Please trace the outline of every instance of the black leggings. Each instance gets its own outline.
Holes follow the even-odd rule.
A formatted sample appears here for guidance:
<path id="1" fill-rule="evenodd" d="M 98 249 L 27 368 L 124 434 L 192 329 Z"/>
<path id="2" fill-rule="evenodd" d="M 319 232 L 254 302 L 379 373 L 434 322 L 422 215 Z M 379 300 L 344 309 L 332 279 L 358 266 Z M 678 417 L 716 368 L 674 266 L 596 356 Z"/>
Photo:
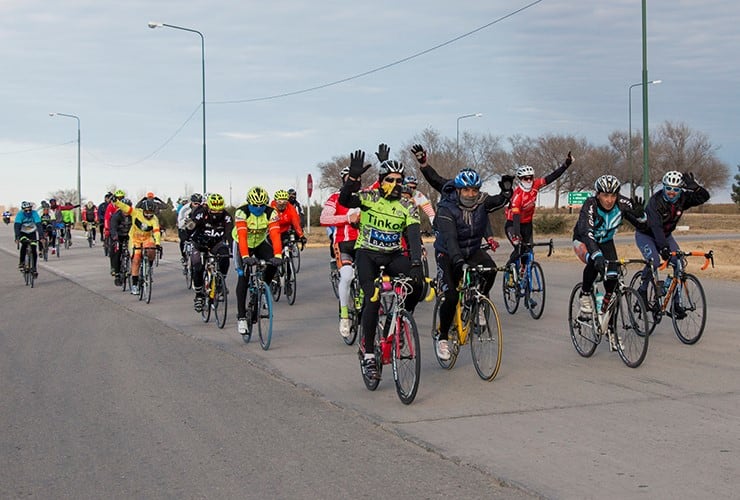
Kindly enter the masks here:
<path id="1" fill-rule="evenodd" d="M 238 278 L 236 290 L 237 304 L 237 315 L 238 319 L 246 318 L 246 302 L 248 287 L 249 276 L 246 274 Z M 256 247 L 249 249 L 249 255 L 260 260 L 268 261 L 274 257 L 274 250 L 268 238 Z M 272 281 L 277 271 L 277 267 L 270 264 L 268 264 L 265 269 L 263 277 L 263 281 L 269 285 Z M 235 252 L 238 252 L 238 244 L 234 242 Z M 235 258 L 235 263 L 240 261 Z"/>
<path id="2" fill-rule="evenodd" d="M 513 245 L 513 250 L 508 260 L 506 265 L 509 265 L 518 259 L 521 253 L 522 245 L 514 245 L 512 240 L 514 223 L 511 221 L 507 221 L 505 225 L 505 233 L 509 242 Z M 533 227 L 531 222 L 529 223 L 520 223 L 520 229 L 521 243 L 524 245 L 531 245 L 533 242 Z"/>
<path id="3" fill-rule="evenodd" d="M 589 294 L 592 290 L 594 282 L 600 272 L 595 267 L 593 260 L 589 259 L 583 271 L 583 280 L 582 291 Z M 618 259 L 616 248 L 613 240 L 609 240 L 609 241 L 599 244 L 599 246 L 605 260 L 613 261 Z M 615 279 L 604 280 L 604 288 L 606 294 L 611 294 L 614 290 L 617 284 L 617 280 Z"/>
<path id="4" fill-rule="evenodd" d="M 193 287 L 196 292 L 202 292 L 203 283 L 204 259 L 200 253 L 208 254 L 209 250 L 203 248 L 199 249 L 194 247 L 191 256 L 191 261 L 193 276 Z M 225 241 L 220 241 L 210 249 L 211 254 L 219 256 L 218 261 L 219 272 L 225 277 L 227 276 L 230 263 L 229 255 L 230 251 L 229 245 Z"/>

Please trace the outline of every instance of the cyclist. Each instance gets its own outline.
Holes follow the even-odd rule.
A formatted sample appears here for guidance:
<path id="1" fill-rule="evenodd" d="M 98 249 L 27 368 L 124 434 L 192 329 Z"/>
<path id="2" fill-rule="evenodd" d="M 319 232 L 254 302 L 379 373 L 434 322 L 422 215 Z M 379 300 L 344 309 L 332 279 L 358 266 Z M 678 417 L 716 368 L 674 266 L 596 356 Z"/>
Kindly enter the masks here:
<path id="1" fill-rule="evenodd" d="M 43 236 L 41 229 L 41 220 L 38 213 L 32 210 L 33 206 L 31 202 L 23 201 L 21 204 L 21 209 L 16 215 L 14 223 L 15 243 L 20 245 L 20 252 L 19 271 L 24 272 L 24 263 L 29 245 L 32 256 L 32 272 L 35 278 L 38 276 L 36 265 L 38 256 L 36 246 L 29 243 L 40 240 Z"/>
<path id="2" fill-rule="evenodd" d="M 303 207 L 297 199 L 297 191 L 293 188 L 288 189 L 289 196 L 289 200 L 290 204 L 294 207 L 300 218 L 301 226 L 305 225 L 305 215 Z"/>
<path id="3" fill-rule="evenodd" d="M 141 208 L 143 203 L 147 200 L 152 200 L 155 204 L 155 210 L 157 215 L 159 214 L 160 210 L 166 207 L 166 203 L 158 197 L 152 192 L 147 192 L 145 197 L 142 198 L 136 205 L 137 208 Z"/>
<path id="4" fill-rule="evenodd" d="M 662 178 L 662 189 L 653 194 L 647 203 L 646 210 L 647 223 L 645 227 L 639 228 L 635 234 L 635 241 L 645 260 L 651 261 L 655 269 L 660 265 L 660 259 L 666 260 L 670 259 L 670 253 L 680 249 L 672 234 L 676 227 L 683 213 L 688 209 L 702 204 L 709 200 L 710 194 L 706 189 L 698 184 L 694 177 L 693 173 L 681 173 L 677 171 L 669 171 Z M 641 296 L 646 300 L 649 274 L 647 267 L 643 272 L 643 278 L 638 290 Z"/>
<path id="5" fill-rule="evenodd" d="M 278 216 L 278 223 L 282 245 L 284 248 L 289 241 L 291 231 L 294 231 L 298 237 L 301 245 L 301 251 L 305 248 L 307 241 L 302 229 L 300 216 L 294 207 L 289 201 L 289 193 L 284 190 L 277 190 L 274 195 L 274 199 L 269 206 L 275 209 Z M 287 279 L 292 278 L 288 274 Z"/>
<path id="6" fill-rule="evenodd" d="M 118 209 L 110 218 L 110 250 L 109 254 L 111 269 L 114 276 L 114 282 L 115 286 L 122 286 L 122 277 L 120 273 L 121 261 L 121 247 L 128 244 L 130 231 L 132 226 L 132 219 L 131 215 Z M 131 202 L 127 197 L 121 200 L 123 204 L 131 206 Z"/>
<path id="7" fill-rule="evenodd" d="M 248 191 L 246 203 L 236 209 L 234 229 L 232 233 L 233 241 L 233 252 L 238 279 L 236 291 L 237 301 L 237 330 L 242 336 L 247 334 L 246 300 L 249 277 L 245 274 L 245 269 L 255 265 L 259 259 L 269 262 L 265 270 L 263 278 L 266 283 L 271 283 L 278 268 L 281 264 L 282 246 L 277 213 L 273 208 L 268 206 L 269 196 L 264 188 L 255 186 Z M 256 323 L 257 317 L 253 316 L 249 321 Z"/>
<path id="8" fill-rule="evenodd" d="M 156 207 L 151 200 L 145 201 L 141 208 L 136 208 L 118 199 L 117 194 L 113 199 L 118 209 L 125 215 L 131 216 L 132 221 L 129 233 L 129 248 L 132 258 L 131 272 L 132 276 L 131 294 L 136 296 L 140 293 L 138 285 L 143 250 L 147 251 L 147 256 L 152 263 L 156 257 L 155 252 L 161 250 L 159 221 L 155 213 Z M 111 228 L 109 219 L 108 227 Z"/>
<path id="9" fill-rule="evenodd" d="M 83 228 L 87 233 L 88 229 L 88 225 L 91 225 L 90 230 L 92 233 L 92 242 L 94 246 L 95 242 L 95 228 L 98 222 L 98 215 L 97 208 L 91 200 L 89 200 L 82 209 L 81 214 Z"/>
<path id="10" fill-rule="evenodd" d="M 2 215 L 3 219 L 3 220 L 6 225 L 9 224 L 11 216 L 11 212 L 7 210 L 5 210 Z"/>
<path id="11" fill-rule="evenodd" d="M 218 257 L 218 269 L 225 278 L 228 274 L 229 266 L 231 239 L 234 225 L 232 216 L 225 209 L 225 202 L 223 196 L 217 193 L 210 193 L 207 198 L 205 205 L 201 204 L 193 208 L 189 215 L 187 226 L 190 233 L 189 237 L 193 244 L 191 256 L 191 262 L 193 274 L 194 308 L 197 312 L 201 312 L 205 304 L 204 281 L 204 265 L 208 252 Z"/>
<path id="12" fill-rule="evenodd" d="M 435 212 L 430 201 L 424 193 L 417 189 L 418 183 L 418 179 L 414 176 L 406 176 L 404 179 L 404 188 L 403 195 L 411 200 L 415 206 L 426 214 L 432 226 L 434 222 Z"/>
<path id="13" fill-rule="evenodd" d="M 69 238 L 69 244 L 72 245 L 72 237 L 71 230 L 74 225 L 75 221 L 75 215 L 73 211 L 75 208 L 79 208 L 81 206 L 78 204 L 66 203 L 58 206 L 61 213 L 62 221 L 64 225 L 64 238 Z"/>
<path id="14" fill-rule="evenodd" d="M 322 225 L 335 228 L 332 244 L 333 253 L 340 277 L 338 287 L 340 310 L 339 331 L 342 336 L 346 338 L 350 336 L 350 328 L 348 308 L 350 288 L 350 284 L 354 276 L 352 264 L 355 259 L 355 245 L 358 235 L 357 227 L 359 223 L 360 213 L 359 209 L 350 209 L 340 204 L 338 200 L 340 193 L 335 191 L 328 199 L 324 206 L 320 215 L 320 221 Z M 343 183 L 346 183 L 350 168 L 346 167 L 341 170 L 340 175 Z"/>
<path id="15" fill-rule="evenodd" d="M 120 189 L 116 190 L 111 198 L 111 203 L 106 207 L 106 211 L 104 215 L 104 225 L 105 237 L 108 238 L 109 236 L 109 224 L 111 216 L 119 209 L 114 200 L 119 200 L 126 197 L 126 195 L 124 191 Z"/>
<path id="16" fill-rule="evenodd" d="M 193 193 L 190 197 L 188 204 L 184 204 L 177 213 L 177 223 L 179 240 L 179 244 L 181 255 L 181 261 L 184 267 L 186 263 L 185 246 L 185 242 L 189 240 L 190 234 L 186 226 L 190 215 L 193 210 L 202 204 L 203 198 L 201 194 L 197 193 Z"/>
<path id="17" fill-rule="evenodd" d="M 463 275 L 464 265 L 482 265 L 486 267 L 495 267 L 494 261 L 485 250 L 481 249 L 481 240 L 488 235 L 489 220 L 488 213 L 504 208 L 511 198 L 513 177 L 504 175 L 499 183 L 501 191 L 498 195 L 491 195 L 481 191 L 482 179 L 474 169 L 463 169 L 452 179 L 447 179 L 439 175 L 427 161 L 426 152 L 422 146 L 417 144 L 411 150 L 419 162 L 422 173 L 431 186 L 443 195 L 438 204 L 434 227 L 436 237 L 434 245 L 439 291 L 443 296 L 443 301 L 440 307 L 440 321 L 437 336 L 437 356 L 444 361 L 450 359 L 448 338 L 458 301 L 457 286 Z M 482 274 L 485 282 L 482 292 L 487 295 L 495 282 L 496 271 L 492 271 Z"/>
<path id="18" fill-rule="evenodd" d="M 108 192 L 104 195 L 104 201 L 99 204 L 97 212 L 98 223 L 99 229 L 100 241 L 103 242 L 105 241 L 104 227 L 104 223 L 106 210 L 109 204 L 112 193 Z"/>
<path id="19" fill-rule="evenodd" d="M 605 293 L 602 304 L 604 311 L 617 284 L 617 273 L 616 264 L 604 268 L 604 260 L 616 261 L 618 257 L 613 238 L 624 218 L 636 227 L 640 227 L 646 222 L 642 200 L 638 197 L 631 199 L 619 194 L 621 183 L 616 177 L 608 174 L 598 177 L 594 185 L 595 195 L 588 198 L 582 206 L 573 233 L 573 244 L 575 253 L 582 262 L 586 264 L 583 271 L 582 288 L 580 296 L 580 315 L 590 316 L 593 311 L 590 296 L 594 282 L 599 274 L 603 274 L 605 279 L 604 285 Z"/>
<path id="20" fill-rule="evenodd" d="M 56 224 L 55 217 L 51 210 L 48 202 L 42 200 L 42 207 L 39 213 L 39 215 L 41 222 L 41 228 L 42 240 L 47 247 L 51 245 L 51 254 L 55 256 L 56 250 Z"/>
<path id="21" fill-rule="evenodd" d="M 533 242 L 533 226 L 532 222 L 539 190 L 557 180 L 570 166 L 574 159 L 570 150 L 561 166 L 544 177 L 535 178 L 534 167 L 527 165 L 519 166 L 516 171 L 516 177 L 517 183 L 510 202 L 506 208 L 505 213 L 506 217 L 505 232 L 508 239 L 513 246 L 513 250 L 506 264 L 507 266 L 517 260 L 521 256 L 522 244 L 530 246 Z"/>
<path id="22" fill-rule="evenodd" d="M 421 245 L 420 226 L 416 206 L 401 197 L 404 169 L 403 163 L 393 160 L 385 160 L 379 166 L 378 188 L 361 192 L 361 176 L 370 166 L 364 164 L 365 152 L 358 150 L 350 155 L 350 166 L 347 179 L 340 191 L 338 202 L 348 208 L 357 208 L 361 209 L 358 237 L 355 243 L 358 278 L 365 295 L 361 322 L 364 335 L 365 354 L 363 360 L 363 367 L 368 377 L 376 379 L 379 375 L 373 347 L 380 304 L 370 300 L 374 294 L 375 280 L 382 265 L 390 276 L 405 275 L 414 278 L 413 290 L 406 300 L 406 307 L 412 314 L 419 300 L 423 287 L 423 272 L 421 258 Z M 409 241 L 410 258 L 403 253 L 402 238 L 404 231 Z"/>

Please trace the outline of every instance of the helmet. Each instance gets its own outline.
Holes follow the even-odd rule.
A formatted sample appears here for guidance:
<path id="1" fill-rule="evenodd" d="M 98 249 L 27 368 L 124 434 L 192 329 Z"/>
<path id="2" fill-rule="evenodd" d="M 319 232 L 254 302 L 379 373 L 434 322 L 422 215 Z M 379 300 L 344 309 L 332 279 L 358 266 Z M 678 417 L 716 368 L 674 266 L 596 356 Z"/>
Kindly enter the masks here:
<path id="1" fill-rule="evenodd" d="M 50 204 L 56 204 L 56 199 L 54 198 L 50 198 L 49 201 Z"/>
<path id="2" fill-rule="evenodd" d="M 149 199 L 145 199 L 141 204 L 141 207 L 142 211 L 147 212 L 154 212 L 156 208 L 154 201 Z"/>
<path id="3" fill-rule="evenodd" d="M 414 176 L 405 176 L 403 184 L 406 185 L 413 184 L 414 186 L 418 185 L 418 179 Z"/>
<path id="4" fill-rule="evenodd" d="M 348 175 L 349 175 L 350 170 L 349 166 L 345 167 L 340 171 L 340 177 L 343 178 Z"/>
<path id="5" fill-rule="evenodd" d="M 594 188 L 597 193 L 610 193 L 615 194 L 619 193 L 621 183 L 615 176 L 606 174 L 601 176 L 595 181 Z"/>
<path id="6" fill-rule="evenodd" d="M 94 206 L 94 205 L 93 201 L 89 200 L 86 205 L 89 208 L 93 208 Z"/>
<path id="7" fill-rule="evenodd" d="M 43 200 L 41 203 L 42 208 L 49 208 L 50 205 L 49 204 L 47 201 Z"/>
<path id="8" fill-rule="evenodd" d="M 32 203 L 27 201 L 23 201 L 21 204 L 21 209 L 24 210 L 30 210 L 32 207 Z"/>
<path id="9" fill-rule="evenodd" d="M 380 164 L 379 169 L 379 176 L 381 179 L 391 173 L 398 173 L 403 175 L 404 171 L 404 165 L 398 161 L 392 160 L 386 160 Z"/>
<path id="10" fill-rule="evenodd" d="M 677 171 L 669 171 L 662 177 L 662 182 L 664 186 L 675 187 L 683 187 L 683 174 Z"/>
<path id="11" fill-rule="evenodd" d="M 208 196 L 207 201 L 207 206 L 210 211 L 215 212 L 219 212 L 223 211 L 225 207 L 225 203 L 224 198 L 219 193 L 213 193 Z"/>
<path id="12" fill-rule="evenodd" d="M 112 195 L 113 197 L 113 193 L 109 192 L 108 192 L 104 195 L 104 199 L 107 199 L 111 197 Z"/>
<path id="13" fill-rule="evenodd" d="M 199 203 L 199 204 L 203 202 L 203 197 L 201 194 L 197 193 L 193 193 L 190 197 L 190 202 L 193 203 Z"/>
<path id="14" fill-rule="evenodd" d="M 516 173 L 516 177 L 520 178 L 523 177 L 530 176 L 534 176 L 534 168 L 528 165 L 522 165 L 517 168 Z"/>
<path id="15" fill-rule="evenodd" d="M 289 198 L 289 194 L 287 191 L 283 190 L 279 190 L 274 193 L 274 199 L 277 201 L 287 201 Z"/>
<path id="16" fill-rule="evenodd" d="M 257 206 L 262 205 L 266 205 L 269 199 L 269 195 L 265 189 L 259 186 L 254 186 L 256 187 L 251 188 L 247 196 L 247 202 L 252 205 Z"/>
<path id="17" fill-rule="evenodd" d="M 153 192 L 147 192 L 146 197 L 150 199 L 153 199 L 155 196 Z"/>
<path id="18" fill-rule="evenodd" d="M 117 190 L 116 190 L 114 194 L 116 198 L 123 198 L 127 195 L 126 194 L 123 190 L 119 189 Z"/>
<path id="19" fill-rule="evenodd" d="M 480 188 L 482 184 L 481 179 L 479 175 L 475 170 L 468 168 L 461 170 L 454 179 L 454 186 L 457 188 L 461 188 L 466 187 L 471 188 Z"/>
<path id="20" fill-rule="evenodd" d="M 293 188 L 292 188 L 288 189 L 289 196 L 290 195 L 295 195 L 297 194 L 295 189 Z"/>

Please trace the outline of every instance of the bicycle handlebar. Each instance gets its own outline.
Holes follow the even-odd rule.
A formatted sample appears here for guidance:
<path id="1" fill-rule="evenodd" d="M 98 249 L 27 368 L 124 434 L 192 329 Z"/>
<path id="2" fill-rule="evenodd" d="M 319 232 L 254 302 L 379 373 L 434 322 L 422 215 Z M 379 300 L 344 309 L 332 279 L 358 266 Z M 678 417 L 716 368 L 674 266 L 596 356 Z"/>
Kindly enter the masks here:
<path id="1" fill-rule="evenodd" d="M 669 256 L 680 258 L 692 256 L 704 257 L 705 260 L 703 264 L 699 269 L 704 270 L 709 267 L 710 263 L 713 269 L 714 267 L 714 257 L 713 250 L 707 251 L 709 252 L 695 251 L 684 252 L 680 250 L 679 251 L 671 252 Z M 668 260 L 662 262 L 658 269 L 662 270 L 665 269 L 668 263 Z"/>

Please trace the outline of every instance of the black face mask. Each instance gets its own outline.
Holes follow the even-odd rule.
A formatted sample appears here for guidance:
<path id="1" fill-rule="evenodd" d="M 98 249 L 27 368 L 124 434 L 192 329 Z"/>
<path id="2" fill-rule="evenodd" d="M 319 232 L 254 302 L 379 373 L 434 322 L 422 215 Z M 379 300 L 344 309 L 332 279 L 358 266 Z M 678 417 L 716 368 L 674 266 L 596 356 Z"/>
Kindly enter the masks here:
<path id="1" fill-rule="evenodd" d="M 385 198 L 391 200 L 395 200 L 400 199 L 403 190 L 403 186 L 401 184 L 397 183 L 392 184 L 392 188 L 390 184 L 381 182 L 381 190 Z"/>

